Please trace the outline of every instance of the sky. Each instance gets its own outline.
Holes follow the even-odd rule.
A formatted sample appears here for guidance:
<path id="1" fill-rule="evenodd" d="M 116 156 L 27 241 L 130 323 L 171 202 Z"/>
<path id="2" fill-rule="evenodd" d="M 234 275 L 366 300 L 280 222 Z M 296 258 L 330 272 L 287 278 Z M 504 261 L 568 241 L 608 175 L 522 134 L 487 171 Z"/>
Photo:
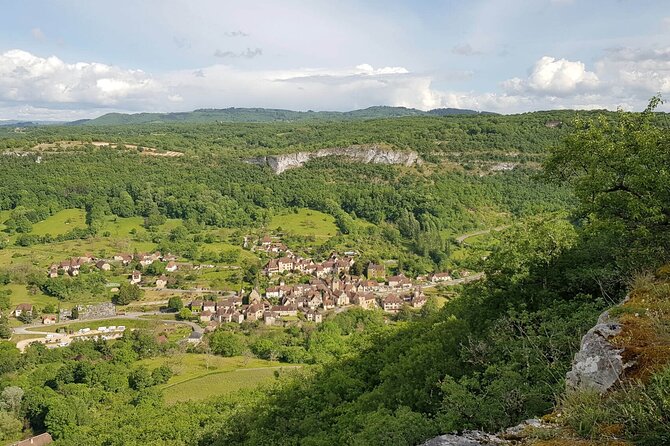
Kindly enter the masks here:
<path id="1" fill-rule="evenodd" d="M 0 119 L 41 120 L 70 120 L 95 117 L 108 112 L 173 112 L 203 108 L 260 107 L 299 110 L 349 110 L 378 105 L 414 107 L 422 110 L 451 107 L 509 113 L 565 108 L 642 110 L 652 95 L 660 93 L 670 100 L 670 0 L 280 0 L 113 0 L 3 0 L 0 22 Z"/>

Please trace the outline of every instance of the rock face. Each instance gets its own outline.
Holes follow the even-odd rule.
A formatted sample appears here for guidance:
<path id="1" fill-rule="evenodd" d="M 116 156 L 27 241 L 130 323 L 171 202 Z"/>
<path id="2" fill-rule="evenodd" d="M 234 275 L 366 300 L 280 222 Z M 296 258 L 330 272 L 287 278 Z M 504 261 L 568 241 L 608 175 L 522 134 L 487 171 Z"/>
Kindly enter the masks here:
<path id="1" fill-rule="evenodd" d="M 624 362 L 621 354 L 623 350 L 611 344 L 608 339 L 620 333 L 622 328 L 618 322 L 610 318 L 609 313 L 605 312 L 598 318 L 598 323 L 583 336 L 580 349 L 576 354 L 571 369 L 566 375 L 566 384 L 567 390 L 595 390 L 602 393 L 606 391 L 621 379 L 624 370 L 632 365 Z"/>
<path id="2" fill-rule="evenodd" d="M 486 445 L 490 446 L 495 445 L 504 445 L 509 443 L 497 437 L 480 431 L 467 431 L 462 434 L 458 435 L 453 434 L 441 435 L 425 442 L 422 446 L 477 446 Z"/>
<path id="3" fill-rule="evenodd" d="M 421 160 L 416 152 L 394 150 L 375 145 L 369 146 L 353 146 L 341 148 L 329 148 L 323 149 L 313 152 L 302 152 L 280 155 L 261 156 L 247 160 L 248 163 L 264 166 L 269 166 L 275 174 L 279 174 L 291 168 L 299 167 L 311 159 L 329 156 L 339 156 L 346 157 L 361 163 L 392 164 L 410 166 L 416 164 L 420 164 Z"/>

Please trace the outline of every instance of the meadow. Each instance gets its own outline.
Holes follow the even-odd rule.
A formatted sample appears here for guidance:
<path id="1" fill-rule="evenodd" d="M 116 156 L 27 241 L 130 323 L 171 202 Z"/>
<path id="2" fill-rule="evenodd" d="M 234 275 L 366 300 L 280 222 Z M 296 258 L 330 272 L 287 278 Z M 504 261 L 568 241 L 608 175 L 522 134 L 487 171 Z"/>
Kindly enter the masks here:
<path id="1" fill-rule="evenodd" d="M 287 366 L 277 362 L 248 357 L 223 357 L 208 355 L 186 353 L 167 357 L 159 357 L 143 360 L 138 363 L 152 369 L 162 365 L 168 365 L 175 373 L 168 382 L 160 387 L 163 391 L 165 403 L 172 404 L 178 402 L 203 400 L 214 396 L 228 394 L 243 389 L 254 388 L 261 384 L 269 382 L 274 378 L 276 370 L 281 374 L 299 366 Z"/>

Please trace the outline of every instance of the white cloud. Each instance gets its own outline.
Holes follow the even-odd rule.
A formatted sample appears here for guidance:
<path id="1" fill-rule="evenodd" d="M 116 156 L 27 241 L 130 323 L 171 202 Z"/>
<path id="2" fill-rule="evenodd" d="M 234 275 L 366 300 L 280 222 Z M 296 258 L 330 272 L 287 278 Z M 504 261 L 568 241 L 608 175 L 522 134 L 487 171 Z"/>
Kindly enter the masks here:
<path id="1" fill-rule="evenodd" d="M 597 87 L 599 83 L 598 76 L 593 72 L 587 71 L 584 63 L 577 61 L 571 61 L 564 59 L 556 59 L 545 55 L 537 61 L 527 79 L 513 78 L 503 82 L 503 86 L 507 91 L 516 93 L 531 92 L 559 96 L 573 93 L 584 90 L 589 90 Z"/>
<path id="2" fill-rule="evenodd" d="M 0 101 L 20 102 L 35 104 L 93 104 L 99 106 L 111 106 L 122 104 L 126 107 L 133 104 L 146 106 L 152 95 L 160 95 L 165 89 L 142 70 L 126 70 L 101 63 L 83 63 L 68 64 L 54 56 L 43 58 L 21 50 L 10 50 L 0 55 Z"/>
<path id="3" fill-rule="evenodd" d="M 246 107 L 266 107 L 302 110 L 348 110 L 376 105 L 404 106 L 425 109 L 452 107 L 509 113 L 541 109 L 574 108 L 614 108 L 643 109 L 650 96 L 658 91 L 670 93 L 670 48 L 642 49 L 621 48 L 610 50 L 590 68 L 581 62 L 544 56 L 530 68 L 528 76 L 504 80 L 501 91 L 457 91 L 448 87 L 473 74 L 469 72 L 451 76 L 414 72 L 403 66 L 374 66 L 368 63 L 338 68 L 302 68 L 279 70 L 248 69 L 224 63 L 152 75 L 141 70 L 125 69 L 105 64 L 92 62 L 67 63 L 54 56 L 43 58 L 21 50 L 12 50 L 0 55 L 0 119 L 76 119 L 96 116 L 109 111 L 181 111 L 199 108 Z M 445 88 L 436 88 L 438 80 Z"/>

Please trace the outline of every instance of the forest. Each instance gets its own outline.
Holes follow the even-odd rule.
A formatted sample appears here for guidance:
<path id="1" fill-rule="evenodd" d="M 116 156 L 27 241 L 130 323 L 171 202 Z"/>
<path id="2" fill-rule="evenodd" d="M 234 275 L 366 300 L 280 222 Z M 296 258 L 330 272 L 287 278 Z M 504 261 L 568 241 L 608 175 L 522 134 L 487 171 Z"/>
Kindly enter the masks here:
<path id="1" fill-rule="evenodd" d="M 305 366 L 276 373 L 272 383 L 202 401 L 165 403 L 161 389 L 174 372 L 168 367 L 147 365 L 149 360 L 177 354 L 179 347 L 171 341 L 161 344 L 141 330 L 126 333 L 119 341 L 79 341 L 66 348 L 50 350 L 34 345 L 21 355 L 11 342 L 0 342 L 0 438 L 12 439 L 25 423 L 33 433 L 48 431 L 59 445 L 370 445 L 415 445 L 442 433 L 475 428 L 493 432 L 528 418 L 549 414 L 563 404 L 564 378 L 581 338 L 602 311 L 624 298 L 634 277 L 643 271 L 662 277 L 660 268 L 670 260 L 670 149 L 665 115 L 654 112 L 654 99 L 645 113 L 541 112 L 509 116 L 488 115 L 398 118 L 347 122 L 36 127 L 19 132 L 4 129 L 0 139 L 0 209 L 6 216 L 0 247 L 53 244 L 53 237 L 29 235 L 33 226 L 64 208 L 84 209 L 87 227 L 58 236 L 66 240 L 99 236 L 106 217 L 142 217 L 149 228 L 179 218 L 187 229 L 228 228 L 242 231 L 262 230 L 276 213 L 304 207 L 332 216 L 339 232 L 333 239 L 356 239 L 365 258 L 395 256 L 400 270 L 420 274 L 449 266 L 456 234 L 505 224 L 488 254 L 478 261 L 485 278 L 460 288 L 456 297 L 387 320 L 379 311 L 352 310 L 329 317 L 320 326 L 290 327 L 271 335 L 250 327 L 221 327 L 209 339 L 210 354 L 228 357 L 246 355 Z M 417 151 L 425 162 L 416 167 L 358 164 L 342 159 L 319 159 L 280 175 L 243 161 L 247 156 L 373 143 Z M 670 438 L 668 400 L 651 393 L 646 406 L 660 421 L 647 431 L 638 430 L 636 417 L 620 420 L 620 438 L 640 444 L 660 444 Z M 571 414 L 572 426 L 591 426 L 574 433 L 597 443 L 605 438 L 606 418 L 594 419 L 584 408 Z M 141 147 L 182 152 L 180 157 L 145 156 Z M 186 234 L 164 241 L 178 252 Z M 512 160 L 512 170 L 495 171 L 490 166 Z M 92 145 L 95 140 L 120 144 L 114 149 Z M 594 399 L 589 407 L 596 409 L 601 400 Z M 668 371 L 655 370 L 658 380 Z M 75 147 L 61 142 L 80 141 Z"/>

